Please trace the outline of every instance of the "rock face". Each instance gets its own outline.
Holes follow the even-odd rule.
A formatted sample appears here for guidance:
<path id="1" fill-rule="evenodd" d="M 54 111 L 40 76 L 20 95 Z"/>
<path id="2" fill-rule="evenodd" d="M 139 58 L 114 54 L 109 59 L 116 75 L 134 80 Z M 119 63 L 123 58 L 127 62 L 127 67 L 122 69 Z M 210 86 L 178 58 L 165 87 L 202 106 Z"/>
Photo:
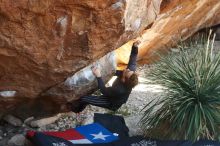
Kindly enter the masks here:
<path id="1" fill-rule="evenodd" d="M 128 59 L 132 42 L 130 42 L 116 51 L 112 51 L 131 39 L 141 34 L 142 43 L 139 52 L 139 63 L 151 63 L 155 58 L 154 51 L 159 50 L 165 50 L 179 41 L 188 37 L 202 28 L 209 27 L 220 23 L 220 0 L 125 0 L 79 0 L 42 0 L 36 1 L 24 0 L 16 1 L 16 3 L 12 0 L 1 0 L 0 4 L 0 108 L 1 114 L 8 113 L 12 113 L 25 118 L 31 115 L 44 115 L 56 113 L 65 109 L 64 104 L 91 92 L 97 88 L 95 79 L 91 72 L 90 68 L 94 61 L 98 60 L 98 64 L 103 68 L 103 78 L 106 80 L 111 76 L 115 67 L 115 54 L 119 64 L 126 64 Z"/>
<path id="2" fill-rule="evenodd" d="M 142 36 L 143 44 L 141 47 L 140 56 L 140 62 L 145 63 L 150 63 L 157 58 L 154 57 L 156 56 L 154 52 L 157 50 L 166 50 L 172 46 L 176 45 L 180 40 L 184 40 L 201 29 L 210 27 L 215 25 L 220 24 L 220 0 L 198 0 L 200 1 L 194 0 L 174 0 L 170 6 L 168 5 L 162 9 L 161 13 L 155 21 L 151 28 L 145 31 Z"/>
<path id="3" fill-rule="evenodd" d="M 94 86 L 88 90 L 77 89 L 72 87 L 72 83 L 67 89 L 63 86 L 66 80 L 80 70 L 111 51 L 117 48 L 130 39 L 135 37 L 154 21 L 159 13 L 161 0 L 95 0 L 55 0 L 20 0 L 15 2 L 14 0 L 1 0 L 0 3 L 0 97 L 0 114 L 13 112 L 15 115 L 24 114 L 20 116 L 35 115 L 36 113 L 47 114 L 51 114 L 60 111 L 61 105 L 67 102 L 87 93 L 98 87 Z M 67 95 L 63 92 L 67 90 L 71 90 Z"/>
<path id="4" fill-rule="evenodd" d="M 201 29 L 206 28 L 220 24 L 220 1 L 218 0 L 185 0 L 163 0 L 161 4 L 161 10 L 159 15 L 150 28 L 145 30 L 140 37 L 142 43 L 139 50 L 139 64 L 148 64 L 153 62 L 153 61 L 159 59 L 155 53 L 157 51 L 167 51 L 171 47 L 176 45 L 179 41 L 184 40 L 192 35 Z M 129 51 L 126 50 L 132 46 L 132 41 L 127 43 L 118 49 L 116 51 L 118 61 L 120 69 L 123 69 L 128 60 L 129 56 Z M 217 30 L 217 38 L 218 36 L 218 28 Z"/>

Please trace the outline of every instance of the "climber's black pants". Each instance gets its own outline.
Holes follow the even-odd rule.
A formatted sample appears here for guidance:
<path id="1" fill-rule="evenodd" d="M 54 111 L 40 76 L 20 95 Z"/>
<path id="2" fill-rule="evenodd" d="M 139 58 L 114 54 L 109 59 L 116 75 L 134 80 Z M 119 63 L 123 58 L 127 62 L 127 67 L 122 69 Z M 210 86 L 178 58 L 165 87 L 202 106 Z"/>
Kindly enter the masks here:
<path id="1" fill-rule="evenodd" d="M 82 103 L 84 104 L 88 104 L 96 106 L 105 108 L 115 111 L 119 108 L 121 108 L 119 107 L 123 104 L 115 104 L 118 103 L 111 100 L 110 99 L 109 97 L 99 96 L 94 96 L 90 95 L 88 96 L 83 96 L 80 98 Z"/>

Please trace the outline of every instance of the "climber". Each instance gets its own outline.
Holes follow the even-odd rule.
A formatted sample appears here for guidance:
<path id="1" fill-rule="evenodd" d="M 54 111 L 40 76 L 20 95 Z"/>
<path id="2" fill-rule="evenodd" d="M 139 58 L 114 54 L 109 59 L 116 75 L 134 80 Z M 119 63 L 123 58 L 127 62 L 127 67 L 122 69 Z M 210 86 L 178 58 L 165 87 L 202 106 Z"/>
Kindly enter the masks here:
<path id="1" fill-rule="evenodd" d="M 78 113 L 84 110 L 84 109 L 88 104 L 97 106 L 109 109 L 115 111 L 118 109 L 127 101 L 133 87 L 134 88 L 138 83 L 138 77 L 136 73 L 135 74 L 136 66 L 136 60 L 138 52 L 138 46 L 140 43 L 140 41 L 135 41 L 132 46 L 132 48 L 127 68 L 122 71 L 117 70 L 115 75 L 117 76 L 116 80 L 114 82 L 111 87 L 106 87 L 102 79 L 100 69 L 97 67 L 93 67 L 91 68 L 94 75 L 95 75 L 98 82 L 98 87 L 100 90 L 102 94 L 101 96 L 94 96 L 90 95 L 86 96 L 83 96 L 79 99 L 73 102 L 68 104 L 73 112 Z"/>

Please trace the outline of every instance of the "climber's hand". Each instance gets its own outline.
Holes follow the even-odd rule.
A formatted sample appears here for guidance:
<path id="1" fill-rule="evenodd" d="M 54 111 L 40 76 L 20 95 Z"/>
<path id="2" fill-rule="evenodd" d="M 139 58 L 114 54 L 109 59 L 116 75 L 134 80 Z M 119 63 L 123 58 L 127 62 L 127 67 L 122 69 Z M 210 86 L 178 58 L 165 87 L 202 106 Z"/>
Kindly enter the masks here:
<path id="1" fill-rule="evenodd" d="M 92 67 L 92 71 L 95 76 L 97 77 L 101 77 L 101 73 L 99 68 L 97 67 Z"/>
<path id="2" fill-rule="evenodd" d="M 138 45 L 142 42 L 140 40 L 136 40 L 133 44 L 133 46 L 138 47 L 140 46 Z"/>

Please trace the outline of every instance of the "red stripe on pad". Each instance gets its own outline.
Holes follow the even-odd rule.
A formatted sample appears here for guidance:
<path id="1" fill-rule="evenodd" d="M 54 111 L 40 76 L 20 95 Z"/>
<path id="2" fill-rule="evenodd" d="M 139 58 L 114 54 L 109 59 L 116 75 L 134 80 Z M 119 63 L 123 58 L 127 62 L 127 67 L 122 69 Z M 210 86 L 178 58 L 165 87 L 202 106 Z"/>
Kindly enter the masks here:
<path id="1" fill-rule="evenodd" d="M 57 137 L 62 138 L 66 140 L 71 140 L 84 139 L 85 137 L 79 133 L 79 132 L 74 129 L 70 129 L 65 131 L 53 132 L 54 131 L 50 132 L 43 132 L 44 134 Z"/>
<path id="2" fill-rule="evenodd" d="M 27 136 L 28 138 L 32 138 L 35 134 L 35 131 L 27 131 L 26 137 Z"/>

